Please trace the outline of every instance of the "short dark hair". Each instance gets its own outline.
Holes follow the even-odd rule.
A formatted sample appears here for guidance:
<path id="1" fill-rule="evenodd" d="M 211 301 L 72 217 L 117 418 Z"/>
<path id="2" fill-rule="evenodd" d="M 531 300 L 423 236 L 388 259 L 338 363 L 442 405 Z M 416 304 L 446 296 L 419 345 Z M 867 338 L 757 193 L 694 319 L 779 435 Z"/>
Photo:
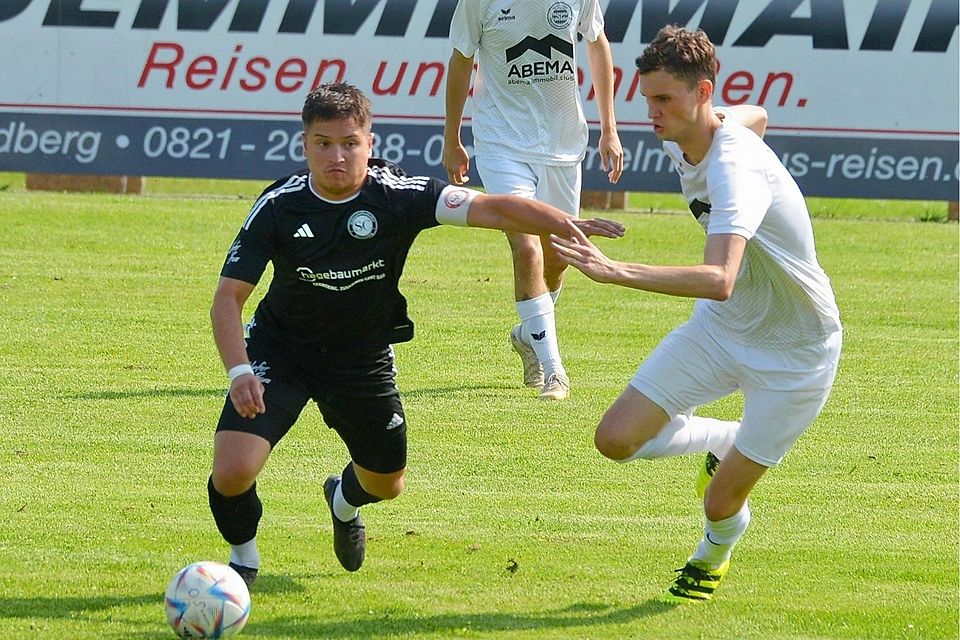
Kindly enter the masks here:
<path id="1" fill-rule="evenodd" d="M 636 65 L 640 74 L 663 70 L 686 82 L 691 89 L 701 80 L 706 79 L 715 84 L 718 65 L 715 47 L 703 30 L 691 31 L 677 25 L 668 25 L 660 30 L 650 44 L 636 60 Z"/>
<path id="2" fill-rule="evenodd" d="M 349 84 L 339 82 L 319 85 L 308 94 L 302 110 L 301 116 L 304 127 L 308 127 L 316 121 L 333 120 L 352 118 L 362 128 L 366 128 L 372 123 L 372 103 L 359 89 Z"/>

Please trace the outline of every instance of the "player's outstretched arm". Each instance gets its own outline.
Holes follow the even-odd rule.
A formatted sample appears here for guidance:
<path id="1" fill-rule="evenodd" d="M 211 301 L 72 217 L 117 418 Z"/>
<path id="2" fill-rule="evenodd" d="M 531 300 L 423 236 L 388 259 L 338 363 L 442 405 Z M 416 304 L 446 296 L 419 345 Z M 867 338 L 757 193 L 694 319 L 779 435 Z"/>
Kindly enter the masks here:
<path id="1" fill-rule="evenodd" d="M 472 200 L 467 215 L 467 226 L 502 230 L 537 235 L 545 235 L 554 234 L 567 237 L 572 229 L 576 229 L 584 236 L 600 236 L 614 238 L 623 236 L 625 231 L 623 225 L 615 221 L 600 218 L 592 219 L 579 219 L 549 205 L 535 200 L 507 195 L 478 194 Z"/>
<path id="2" fill-rule="evenodd" d="M 225 368 L 229 372 L 239 365 L 249 365 L 243 331 L 242 314 L 243 306 L 255 288 L 252 284 L 232 278 L 220 277 L 211 309 L 211 317 L 214 339 Z M 266 411 L 263 399 L 263 386 L 252 370 L 236 377 L 231 381 L 230 397 L 238 414 L 248 419 Z"/>
<path id="3" fill-rule="evenodd" d="M 551 236 L 551 245 L 562 261 L 576 268 L 593 280 L 602 283 L 609 283 L 652 292 L 684 297 L 725 300 L 731 295 L 741 263 L 746 241 L 744 237 L 733 234 L 717 234 L 707 236 L 703 264 L 687 266 L 660 266 L 615 261 L 608 258 L 578 229 L 572 226 L 566 237 Z"/>

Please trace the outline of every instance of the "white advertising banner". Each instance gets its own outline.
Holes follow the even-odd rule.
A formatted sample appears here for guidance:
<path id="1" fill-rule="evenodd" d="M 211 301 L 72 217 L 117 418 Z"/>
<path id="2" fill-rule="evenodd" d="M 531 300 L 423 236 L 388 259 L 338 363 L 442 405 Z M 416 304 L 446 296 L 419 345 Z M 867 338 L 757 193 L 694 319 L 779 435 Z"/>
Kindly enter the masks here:
<path id="1" fill-rule="evenodd" d="M 0 5 L 0 41 L 5 51 L 0 66 L 0 171 L 275 178 L 301 167 L 299 111 L 307 91 L 318 83 L 342 80 L 357 85 L 373 99 L 378 155 L 402 163 L 408 171 L 446 177 L 441 166 L 444 68 L 451 51 L 447 35 L 456 0 L 4 0 Z M 960 105 L 957 0 L 610 0 L 602 3 L 615 64 L 617 114 L 628 167 L 617 189 L 674 192 L 679 185 L 646 119 L 646 105 L 639 91 L 634 61 L 661 26 L 671 23 L 704 29 L 717 45 L 721 65 L 715 97 L 716 104 L 758 103 L 769 111 L 768 140 L 808 195 L 957 200 Z M 578 55 L 584 105 L 592 126 L 596 126 L 596 106 L 582 49 Z M 609 189 L 592 147 L 585 161 L 585 188 Z M 534 80 L 553 66 L 517 65 L 517 78 Z"/>

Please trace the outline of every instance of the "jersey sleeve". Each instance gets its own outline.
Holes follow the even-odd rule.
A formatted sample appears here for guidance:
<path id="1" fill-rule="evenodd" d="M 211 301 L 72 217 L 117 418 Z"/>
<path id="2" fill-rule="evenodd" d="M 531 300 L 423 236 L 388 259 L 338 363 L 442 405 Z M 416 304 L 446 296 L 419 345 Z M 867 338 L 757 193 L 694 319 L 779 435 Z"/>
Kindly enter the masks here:
<path id="1" fill-rule="evenodd" d="M 751 152 L 751 144 L 741 136 L 724 138 L 719 157 L 711 165 L 707 175 L 707 184 L 711 206 L 711 214 L 706 234 L 735 234 L 749 239 L 754 236 L 772 202 L 772 190 L 764 167 L 758 159 L 762 154 Z"/>
<path id="2" fill-rule="evenodd" d="M 481 10 L 482 0 L 460 0 L 451 19 L 449 40 L 453 48 L 457 50 L 465 57 L 473 57 L 479 47 L 482 29 Z"/>
<path id="3" fill-rule="evenodd" d="M 598 0 L 585 0 L 583 8 L 578 25 L 578 32 L 583 35 L 588 42 L 594 42 L 599 38 L 604 29 L 604 20 L 602 11 Z"/>
<path id="4" fill-rule="evenodd" d="M 274 206 L 272 201 L 261 198 L 254 205 L 229 250 L 220 274 L 222 276 L 247 282 L 256 285 L 275 252 L 275 225 Z"/>
<path id="5" fill-rule="evenodd" d="M 447 183 L 435 178 L 424 176 L 409 176 L 404 187 L 391 189 L 390 197 L 398 211 L 401 211 L 405 226 L 415 234 L 422 230 L 438 226 L 442 224 L 437 215 L 439 203 Z"/>

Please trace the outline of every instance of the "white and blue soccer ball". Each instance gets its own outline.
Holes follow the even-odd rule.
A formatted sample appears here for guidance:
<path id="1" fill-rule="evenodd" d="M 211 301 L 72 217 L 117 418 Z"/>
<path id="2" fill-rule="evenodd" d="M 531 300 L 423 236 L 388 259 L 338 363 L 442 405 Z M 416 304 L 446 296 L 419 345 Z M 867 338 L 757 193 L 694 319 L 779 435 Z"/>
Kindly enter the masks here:
<path id="1" fill-rule="evenodd" d="M 247 586 L 238 573 L 228 566 L 217 562 L 203 561 L 190 564 L 178 572 L 169 583 L 165 596 L 166 615 L 170 625 L 179 638 L 224 638 L 233 636 L 240 632 L 246 623 L 251 610 L 251 602 Z"/>

